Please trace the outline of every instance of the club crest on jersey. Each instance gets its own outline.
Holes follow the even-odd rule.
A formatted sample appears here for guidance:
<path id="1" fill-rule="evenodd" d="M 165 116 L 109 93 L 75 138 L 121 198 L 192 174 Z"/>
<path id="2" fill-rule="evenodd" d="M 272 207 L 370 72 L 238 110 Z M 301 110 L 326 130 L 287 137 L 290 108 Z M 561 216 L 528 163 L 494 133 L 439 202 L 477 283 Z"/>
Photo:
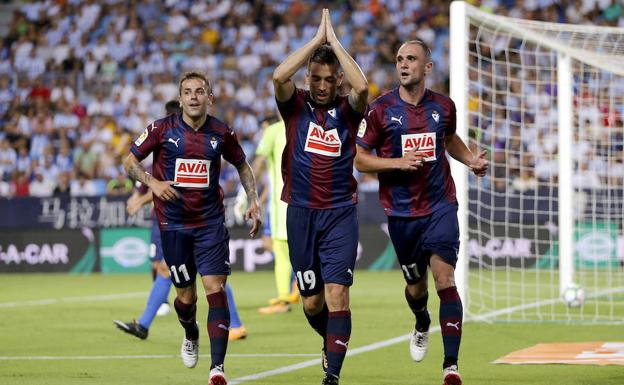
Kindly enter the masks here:
<path id="1" fill-rule="evenodd" d="M 330 110 L 328 110 L 328 114 L 333 118 L 335 119 L 336 117 L 336 109 L 334 108 Z"/>
<path id="2" fill-rule="evenodd" d="M 341 154 L 341 142 L 336 128 L 325 131 L 320 125 L 310 122 L 305 145 L 305 151 L 332 157 L 339 157 Z"/>
<path id="3" fill-rule="evenodd" d="M 431 162 L 436 160 L 435 149 L 436 151 L 436 133 L 423 133 L 419 134 L 407 134 L 401 135 L 402 151 L 403 156 L 409 152 L 416 152 L 421 154 L 426 158 L 422 159 L 426 162 Z"/>
<path id="4" fill-rule="evenodd" d="M 210 141 L 211 147 L 212 145 L 213 150 L 217 150 L 216 149 L 218 145 L 218 142 L 216 137 L 212 136 L 214 137 L 211 137 Z"/>
<path id="5" fill-rule="evenodd" d="M 209 174 L 210 160 L 196 159 L 188 159 L 176 158 L 174 182 L 178 183 L 175 185 L 179 187 L 196 188 L 209 188 Z"/>
<path id="6" fill-rule="evenodd" d="M 437 110 L 433 110 L 431 115 L 433 119 L 434 119 L 437 124 L 439 121 L 440 116 Z"/>
<path id="7" fill-rule="evenodd" d="M 136 146 L 140 146 L 147 138 L 149 134 L 148 128 L 147 127 L 144 131 L 135 142 L 134 142 Z"/>

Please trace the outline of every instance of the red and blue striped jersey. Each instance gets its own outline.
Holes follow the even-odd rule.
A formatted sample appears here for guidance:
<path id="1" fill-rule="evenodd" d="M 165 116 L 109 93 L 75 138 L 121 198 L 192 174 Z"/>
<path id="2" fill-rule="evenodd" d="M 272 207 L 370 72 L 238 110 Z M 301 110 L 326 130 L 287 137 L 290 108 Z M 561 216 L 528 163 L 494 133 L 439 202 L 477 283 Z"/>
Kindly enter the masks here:
<path id="1" fill-rule="evenodd" d="M 369 150 L 375 150 L 378 156 L 384 158 L 398 158 L 410 151 L 417 151 L 425 155 L 424 164 L 415 172 L 396 171 L 379 173 L 379 190 L 380 200 L 388 216 L 415 217 L 428 215 L 435 211 L 456 203 L 455 186 L 451 175 L 449 162 L 446 155 L 445 138 L 455 133 L 456 127 L 456 111 L 454 103 L 450 98 L 427 89 L 418 105 L 413 105 L 404 101 L 400 98 L 398 87 L 378 97 L 372 102 L 358 133 L 357 144 Z"/>
<path id="2" fill-rule="evenodd" d="M 363 117 L 363 113 L 355 111 L 350 104 L 347 96 L 337 96 L 331 104 L 322 106 L 314 103 L 310 97 L 309 92 L 297 88 L 291 98 L 285 102 L 276 102 L 286 125 L 287 142 L 282 157 L 282 172 L 284 184 L 281 199 L 290 205 L 316 209 L 329 209 L 357 204 L 357 183 L 353 175 L 353 164 L 356 151 L 355 142 L 358 126 Z"/>
<path id="3" fill-rule="evenodd" d="M 180 195 L 180 199 L 166 202 L 154 196 L 155 209 L 161 230 L 174 230 L 205 226 L 220 221 L 224 212 L 223 199 L 223 190 L 219 184 L 219 178 L 221 166 L 221 157 L 235 166 L 239 166 L 247 159 L 233 131 L 224 123 L 209 115 L 205 123 L 196 131 L 183 121 L 182 113 L 170 115 L 149 125 L 131 147 L 131 151 L 140 161 L 153 152 L 153 177 L 161 181 L 176 181 L 175 188 Z"/>

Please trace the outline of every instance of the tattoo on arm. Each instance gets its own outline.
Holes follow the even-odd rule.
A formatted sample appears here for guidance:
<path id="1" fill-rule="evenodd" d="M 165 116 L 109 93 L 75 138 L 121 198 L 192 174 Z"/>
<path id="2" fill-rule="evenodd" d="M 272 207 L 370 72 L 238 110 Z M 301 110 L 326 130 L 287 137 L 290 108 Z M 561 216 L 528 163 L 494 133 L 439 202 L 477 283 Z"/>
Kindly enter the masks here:
<path id="1" fill-rule="evenodd" d="M 242 165 L 237 168 L 242 185 L 247 195 L 248 199 L 258 199 L 257 194 L 255 178 L 252 170 L 248 162 L 245 161 Z"/>
<path id="2" fill-rule="evenodd" d="M 148 186 L 151 181 L 152 177 L 149 173 L 148 174 L 145 170 L 137 160 L 137 159 L 132 156 L 127 158 L 126 165 L 126 170 L 128 175 L 133 181 L 137 181 L 142 183 L 147 186 Z"/>

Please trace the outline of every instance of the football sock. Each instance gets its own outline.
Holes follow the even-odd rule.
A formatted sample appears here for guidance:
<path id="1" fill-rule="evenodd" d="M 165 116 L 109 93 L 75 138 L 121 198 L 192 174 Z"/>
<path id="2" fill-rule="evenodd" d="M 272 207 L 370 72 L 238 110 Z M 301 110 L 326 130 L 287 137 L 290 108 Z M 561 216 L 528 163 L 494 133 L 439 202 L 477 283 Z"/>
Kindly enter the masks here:
<path id="1" fill-rule="evenodd" d="M 227 300 L 230 317 L 230 328 L 237 328 L 242 326 L 242 323 L 238 314 L 233 294 L 232 290 L 229 284 L 226 284 L 225 287 L 227 296 Z"/>
<path id="2" fill-rule="evenodd" d="M 408 304 L 411 310 L 416 318 L 416 327 L 417 331 L 421 332 L 428 331 L 431 321 L 429 313 L 427 309 L 428 295 L 427 291 L 422 297 L 415 299 L 409 294 L 407 287 L 405 289 L 405 297 Z"/>
<path id="3" fill-rule="evenodd" d="M 313 315 L 307 314 L 304 309 L 304 313 L 309 323 L 314 330 L 325 340 L 327 332 L 328 322 L 328 316 L 329 312 L 326 302 L 322 309 L 319 313 Z"/>
<path id="4" fill-rule="evenodd" d="M 196 304 L 186 304 L 181 302 L 177 297 L 174 302 L 174 307 L 178 316 L 179 321 L 185 330 L 186 337 L 187 339 L 196 341 L 199 337 L 199 331 L 196 324 Z"/>
<path id="5" fill-rule="evenodd" d="M 228 308 L 227 296 L 225 292 L 217 292 L 207 296 L 209 307 L 207 328 L 210 341 L 211 359 L 211 369 L 224 363 L 227 348 L 230 323 L 230 314 Z"/>
<path id="6" fill-rule="evenodd" d="M 146 306 L 143 313 L 138 321 L 140 325 L 148 329 L 150 326 L 161 304 L 167 300 L 171 284 L 171 280 L 169 277 L 165 277 L 158 275 L 153 283 L 147 302 Z"/>
<path id="7" fill-rule="evenodd" d="M 352 322 L 351 321 L 351 312 L 348 310 L 344 311 L 329 312 L 327 327 L 327 355 L 328 365 L 327 374 L 330 374 L 339 377 L 343 362 L 346 354 L 351 333 Z"/>
<path id="8" fill-rule="evenodd" d="M 440 299 L 440 312 L 439 317 L 444 349 L 444 361 L 443 368 L 457 364 L 459 350 L 461 339 L 462 328 L 463 310 L 461 300 L 456 287 L 454 286 L 438 291 L 438 295 Z"/>

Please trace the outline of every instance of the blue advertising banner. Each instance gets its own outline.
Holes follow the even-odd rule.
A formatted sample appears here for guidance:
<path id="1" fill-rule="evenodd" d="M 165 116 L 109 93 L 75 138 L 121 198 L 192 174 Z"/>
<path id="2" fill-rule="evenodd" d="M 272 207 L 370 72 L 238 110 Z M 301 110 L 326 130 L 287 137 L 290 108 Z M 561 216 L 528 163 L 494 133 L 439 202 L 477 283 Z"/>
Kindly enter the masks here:
<path id="1" fill-rule="evenodd" d="M 148 228 L 151 224 L 151 208 L 147 205 L 137 216 L 129 216 L 126 211 L 126 197 L 83 197 L 67 198 L 52 197 L 48 198 L 26 198 L 0 199 L 0 229 L 69 229 L 92 228 L 129 227 L 138 226 Z"/>
<path id="2" fill-rule="evenodd" d="M 61 198 L 57 197 L 43 198 L 24 198 L 0 199 L 0 229 L 70 229 L 93 228 L 151 227 L 151 205 L 147 205 L 136 216 L 129 216 L 126 211 L 126 204 L 127 196 L 113 197 L 83 197 Z M 360 224 L 381 223 L 386 221 L 385 215 L 379 203 L 377 192 L 359 193 L 358 215 Z M 235 197 L 224 199 L 224 204 L 226 208 L 226 223 L 228 227 L 241 224 L 234 219 L 233 209 Z"/>

